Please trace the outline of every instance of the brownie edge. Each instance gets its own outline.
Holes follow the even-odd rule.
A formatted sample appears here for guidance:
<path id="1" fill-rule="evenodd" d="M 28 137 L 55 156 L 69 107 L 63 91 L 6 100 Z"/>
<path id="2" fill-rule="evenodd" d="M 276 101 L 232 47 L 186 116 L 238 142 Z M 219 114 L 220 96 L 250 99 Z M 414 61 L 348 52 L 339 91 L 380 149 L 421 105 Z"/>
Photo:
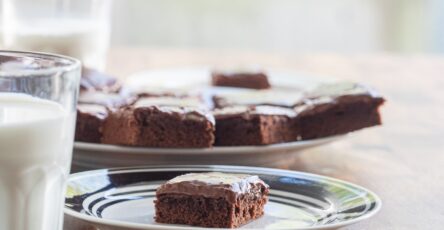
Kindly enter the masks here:
<path id="1" fill-rule="evenodd" d="M 271 88 L 268 78 L 266 74 L 261 72 L 225 72 L 215 71 L 211 73 L 212 81 L 212 86 L 235 87 L 241 88 L 260 89 L 266 89 Z"/>
<path id="2" fill-rule="evenodd" d="M 260 217 L 264 214 L 264 206 L 268 199 L 268 186 L 258 177 L 253 175 L 221 173 L 217 172 L 211 172 L 207 173 L 192 173 L 179 176 L 167 182 L 159 187 L 156 192 L 156 197 L 155 204 L 156 212 L 155 221 L 160 223 L 177 224 L 181 224 L 204 227 L 229 228 L 233 228 L 238 227 Z"/>

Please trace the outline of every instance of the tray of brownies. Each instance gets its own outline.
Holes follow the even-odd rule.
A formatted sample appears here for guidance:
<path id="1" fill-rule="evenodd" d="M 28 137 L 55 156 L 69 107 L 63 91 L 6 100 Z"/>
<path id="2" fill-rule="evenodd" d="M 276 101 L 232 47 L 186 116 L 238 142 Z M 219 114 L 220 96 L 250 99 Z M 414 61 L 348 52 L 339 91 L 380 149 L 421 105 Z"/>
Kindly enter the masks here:
<path id="1" fill-rule="evenodd" d="M 73 163 L 75 169 L 90 169 L 140 165 L 171 164 L 215 164 L 266 165 L 286 159 L 284 154 L 293 154 L 298 150 L 324 144 L 344 137 L 349 133 L 365 128 L 382 124 L 378 109 L 384 102 L 383 97 L 369 87 L 359 83 L 328 80 L 308 75 L 282 71 L 260 70 L 217 70 L 209 68 L 184 68 L 180 69 L 151 70 L 132 75 L 124 83 L 104 74 L 88 70 L 83 72 L 79 102 L 77 110 L 76 139 Z"/>

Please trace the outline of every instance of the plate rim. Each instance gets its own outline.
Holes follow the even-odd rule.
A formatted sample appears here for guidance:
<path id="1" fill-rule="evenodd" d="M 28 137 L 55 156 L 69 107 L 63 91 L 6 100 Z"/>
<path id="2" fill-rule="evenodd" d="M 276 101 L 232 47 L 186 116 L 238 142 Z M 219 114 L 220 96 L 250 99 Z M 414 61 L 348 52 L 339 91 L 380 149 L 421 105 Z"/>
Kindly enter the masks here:
<path id="1" fill-rule="evenodd" d="M 68 181 L 85 176 L 90 176 L 103 174 L 107 174 L 111 172 L 144 170 L 149 169 L 168 169 L 172 170 L 180 168 L 192 168 L 211 169 L 215 170 L 219 169 L 224 170 L 252 170 L 267 174 L 284 176 L 287 175 L 307 177 L 313 179 L 323 180 L 336 183 L 366 192 L 369 196 L 373 197 L 375 202 L 375 208 L 370 212 L 364 214 L 354 219 L 349 219 L 342 222 L 318 226 L 312 226 L 300 228 L 290 228 L 296 230 L 313 230 L 317 229 L 321 230 L 330 229 L 335 229 L 357 223 L 375 216 L 381 209 L 383 204 L 381 198 L 373 191 L 357 184 L 343 180 L 327 176 L 311 173 L 299 171 L 261 167 L 243 166 L 217 165 L 157 165 L 153 166 L 118 167 L 114 168 L 93 170 L 76 173 L 70 175 Z M 64 206 L 64 214 L 87 222 L 99 224 L 107 226 L 112 226 L 124 228 L 139 229 L 146 229 L 147 227 L 155 229 L 165 230 L 174 229 L 180 230 L 184 227 L 168 226 L 162 226 L 146 224 L 134 223 L 116 220 L 110 220 L 86 215 L 70 209 Z M 217 230 L 224 230 L 220 228 L 211 228 Z M 186 229 L 191 229 L 190 227 Z M 257 229 L 249 229 L 253 230 Z"/>
<path id="2" fill-rule="evenodd" d="M 127 146 L 96 143 L 80 142 L 76 141 L 74 144 L 74 149 L 81 150 L 85 150 L 99 152 L 124 152 L 130 154 L 164 154 L 168 155 L 183 154 L 193 155 L 214 154 L 218 153 L 227 154 L 235 153 L 238 154 L 256 154 L 259 152 L 263 152 L 281 150 L 297 148 L 297 147 L 302 148 L 318 145 L 327 144 L 347 137 L 349 133 L 343 134 L 320 138 L 309 140 L 305 140 L 288 142 L 266 145 L 242 146 L 216 146 L 208 148 L 153 148 L 147 147 Z"/>

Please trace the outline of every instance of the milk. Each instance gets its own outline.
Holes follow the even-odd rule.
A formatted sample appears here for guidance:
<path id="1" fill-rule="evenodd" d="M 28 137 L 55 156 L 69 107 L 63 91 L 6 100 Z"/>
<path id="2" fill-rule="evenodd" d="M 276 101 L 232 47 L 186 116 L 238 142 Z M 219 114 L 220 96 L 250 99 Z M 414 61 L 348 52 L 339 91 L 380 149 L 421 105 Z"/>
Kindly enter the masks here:
<path id="1" fill-rule="evenodd" d="M 109 30 L 107 25 L 100 24 L 100 21 L 97 22 L 89 20 L 71 19 L 61 19 L 57 20 L 51 19 L 38 19 L 29 24 L 24 24 L 11 25 L 4 32 L 4 43 L 6 48 L 14 50 L 36 51 L 60 54 L 74 57 L 82 61 L 85 66 L 95 68 L 100 70 L 104 69 L 109 41 Z"/>
<path id="2" fill-rule="evenodd" d="M 74 125 L 74 113 L 65 111 L 61 106 L 53 102 L 44 100 L 21 94 L 11 93 L 0 93 L 0 230 L 57 230 L 62 229 L 62 219 L 65 184 L 70 167 L 73 141 Z"/>

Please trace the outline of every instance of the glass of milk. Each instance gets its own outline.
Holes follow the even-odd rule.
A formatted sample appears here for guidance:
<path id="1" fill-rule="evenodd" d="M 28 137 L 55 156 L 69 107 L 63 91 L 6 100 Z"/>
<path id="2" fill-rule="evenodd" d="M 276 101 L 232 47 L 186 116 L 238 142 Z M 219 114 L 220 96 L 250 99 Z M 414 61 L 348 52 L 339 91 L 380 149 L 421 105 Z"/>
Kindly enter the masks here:
<path id="1" fill-rule="evenodd" d="M 66 57 L 46 54 L 6 51 L 0 51 L 0 230 L 61 230 L 62 226 L 65 185 L 70 169 L 73 145 L 76 108 L 80 74 L 80 64 L 78 60 Z"/>
<path id="2" fill-rule="evenodd" d="M 70 56 L 81 60 L 84 66 L 99 70 L 103 70 L 105 67 L 107 52 L 109 47 L 110 27 L 110 17 L 112 0 L 3 0 L 1 9 L 3 20 L 3 48 L 10 50 L 19 50 L 47 52 Z"/>

